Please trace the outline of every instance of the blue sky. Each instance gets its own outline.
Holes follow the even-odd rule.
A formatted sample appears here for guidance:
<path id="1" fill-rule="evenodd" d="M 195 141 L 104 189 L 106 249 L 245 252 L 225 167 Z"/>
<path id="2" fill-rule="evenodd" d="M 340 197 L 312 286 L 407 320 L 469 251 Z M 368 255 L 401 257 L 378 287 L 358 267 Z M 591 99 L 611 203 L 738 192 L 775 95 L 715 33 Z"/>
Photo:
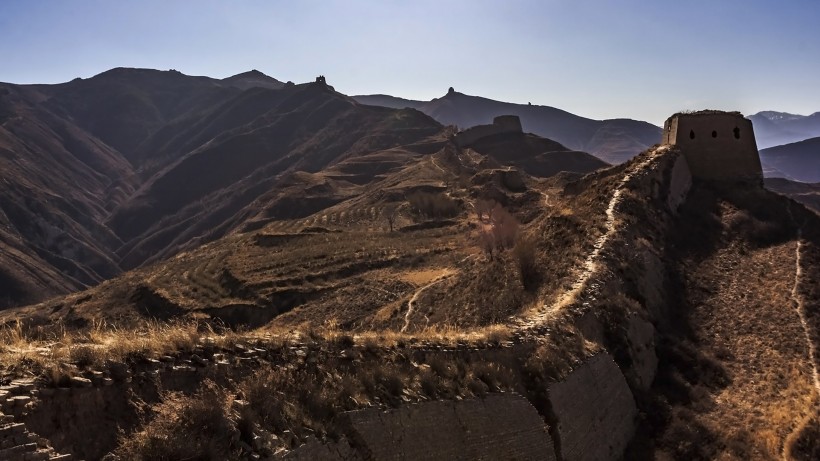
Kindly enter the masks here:
<path id="1" fill-rule="evenodd" d="M 807 114 L 820 111 L 820 0 L 713 0 L 709 1 L 565 0 L 312 1 L 172 0 L 109 1 L 0 0 L 0 81 L 19 83 L 54 83 L 92 76 L 115 66 L 175 69 L 187 74 L 224 77 L 255 68 L 282 81 L 305 82 L 322 73 L 337 90 L 347 94 L 383 93 L 425 101 L 444 94 L 449 85 L 464 93 L 513 102 L 549 105 L 592 118 L 630 117 L 660 124 L 666 116 L 678 110 L 709 108 L 736 110 L 749 114 L 765 109 Z"/>

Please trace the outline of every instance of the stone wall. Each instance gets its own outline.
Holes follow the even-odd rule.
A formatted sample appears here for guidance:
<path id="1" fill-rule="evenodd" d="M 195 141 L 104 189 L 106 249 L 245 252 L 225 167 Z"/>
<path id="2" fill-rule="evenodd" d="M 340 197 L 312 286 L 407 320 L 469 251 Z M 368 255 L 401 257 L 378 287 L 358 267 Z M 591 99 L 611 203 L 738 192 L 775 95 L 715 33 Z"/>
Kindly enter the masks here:
<path id="1" fill-rule="evenodd" d="M 685 156 L 693 176 L 699 179 L 710 180 L 740 180 L 758 182 L 762 180 L 762 170 L 751 121 L 736 113 L 706 111 L 692 114 L 676 114 L 665 121 L 662 143 L 677 146 Z"/>
<path id="2" fill-rule="evenodd" d="M 609 354 L 600 353 L 578 367 L 565 379 L 550 386 L 548 392 L 551 409 L 557 423 L 555 429 L 557 436 L 561 459 L 568 461 L 579 461 L 614 460 L 619 459 L 634 434 L 637 410 L 633 396 L 622 373 Z"/>
<path id="3" fill-rule="evenodd" d="M 352 452 L 346 441 L 324 445 L 309 443 L 291 453 L 288 459 L 320 459 L 413 460 L 426 459 L 459 460 L 490 460 L 505 459 L 528 460 L 556 460 L 552 441 L 542 418 L 528 400 L 518 394 L 489 394 L 485 398 L 457 401 L 437 401 L 406 405 L 392 410 L 371 409 L 348 412 L 342 415 L 342 425 L 357 453 Z"/>
<path id="4" fill-rule="evenodd" d="M 670 211 L 676 211 L 680 205 L 684 202 L 692 185 L 692 174 L 687 161 L 685 157 L 678 157 L 672 167 L 669 177 L 669 188 L 667 198 L 667 205 Z"/>

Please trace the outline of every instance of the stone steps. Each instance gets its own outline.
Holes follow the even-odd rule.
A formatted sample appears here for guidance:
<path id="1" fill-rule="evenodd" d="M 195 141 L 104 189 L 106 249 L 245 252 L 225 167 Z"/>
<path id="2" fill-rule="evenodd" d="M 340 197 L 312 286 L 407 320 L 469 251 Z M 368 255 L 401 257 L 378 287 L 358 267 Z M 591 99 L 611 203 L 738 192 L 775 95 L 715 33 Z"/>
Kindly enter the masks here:
<path id="1" fill-rule="evenodd" d="M 37 394 L 36 386 L 33 380 L 17 380 L 0 389 L 0 416 L 0 460 L 7 461 L 71 461 L 74 457 L 69 454 L 61 454 L 56 452 L 51 448 L 46 440 L 33 433 L 28 431 L 24 423 L 16 422 L 17 418 L 25 415 Z"/>

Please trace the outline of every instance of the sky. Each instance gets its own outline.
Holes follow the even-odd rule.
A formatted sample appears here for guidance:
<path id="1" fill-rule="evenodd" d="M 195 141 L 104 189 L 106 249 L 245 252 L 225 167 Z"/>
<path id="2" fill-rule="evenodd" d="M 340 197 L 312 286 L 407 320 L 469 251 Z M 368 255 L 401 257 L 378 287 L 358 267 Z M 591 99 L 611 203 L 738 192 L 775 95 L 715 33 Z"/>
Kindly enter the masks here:
<path id="1" fill-rule="evenodd" d="M 0 0 L 0 81 L 15 83 L 60 83 L 78 77 L 87 78 L 114 67 L 145 67 L 220 78 L 255 69 L 283 81 L 308 82 L 321 73 L 336 90 L 349 95 L 380 93 L 424 101 L 443 96 L 451 85 L 459 92 L 510 102 L 552 106 L 594 119 L 625 117 L 661 124 L 666 117 L 680 110 L 713 109 L 738 110 L 748 115 L 767 109 L 807 115 L 820 110 L 820 1 L 814 0 L 503 0 L 372 0 L 279 1 L 275 0 L 151 0 L 129 1 L 89 0 Z"/>

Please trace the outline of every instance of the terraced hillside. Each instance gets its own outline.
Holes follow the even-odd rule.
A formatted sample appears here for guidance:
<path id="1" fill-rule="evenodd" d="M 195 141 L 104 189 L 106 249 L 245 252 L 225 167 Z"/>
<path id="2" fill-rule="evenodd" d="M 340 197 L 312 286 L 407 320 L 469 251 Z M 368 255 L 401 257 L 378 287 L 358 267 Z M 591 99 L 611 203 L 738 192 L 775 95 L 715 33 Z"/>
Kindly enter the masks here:
<path id="1" fill-rule="evenodd" d="M 48 416 L 55 408 L 69 409 L 83 394 L 72 391 L 20 412 L 21 421 L 55 440 L 58 452 L 113 453 L 120 457 L 195 456 L 205 450 L 225 459 L 261 456 L 300 459 L 344 459 L 393 453 L 398 440 L 428 440 L 445 429 L 468 448 L 471 430 L 540 451 L 522 457 L 557 459 L 736 459 L 815 458 L 818 452 L 817 316 L 820 217 L 799 204 L 750 183 L 725 186 L 693 181 L 683 155 L 666 145 L 646 151 L 628 163 L 582 176 L 537 180 L 472 152 L 448 148 L 416 160 L 354 197 L 302 219 L 268 221 L 259 229 L 232 235 L 162 263 L 134 271 L 83 293 L 14 311 L 30 323 L 6 335 L 18 339 L 5 358 L 7 377 L 24 370 L 41 370 L 41 386 L 63 386 L 63 380 L 101 390 L 110 378 L 112 396 L 136 395 L 152 407 L 154 417 L 138 422 L 135 401 L 115 399 L 128 428 L 124 439 L 108 435 L 104 446 L 88 446 L 79 435 L 66 435 Z M 483 236 L 508 224 L 505 212 L 518 219 L 517 243 L 510 249 L 483 246 Z M 143 318 L 188 318 L 201 323 L 179 333 L 154 333 L 139 324 Z M 496 415 L 529 422 L 509 432 L 475 423 L 491 417 L 478 409 L 506 397 Z M 63 323 L 78 335 L 49 340 L 50 325 Z M 247 333 L 220 332 L 218 324 L 259 328 Z M 447 426 L 445 415 L 470 413 L 459 427 Z M 162 337 L 173 338 L 174 348 L 138 339 Z M 70 359 L 49 375 L 55 356 Z M 428 414 L 429 427 L 407 415 Z M 531 406 L 521 406 L 511 392 L 521 395 Z M 493 197 L 507 212 L 487 206 Z M 161 393 L 162 386 L 182 393 Z"/>
<path id="2" fill-rule="evenodd" d="M 257 230 L 237 233 L 166 261 L 128 273 L 89 291 L 46 303 L 49 318 L 89 324 L 100 319 L 116 320 L 186 316 L 217 319 L 232 326 L 293 326 L 332 323 L 353 331 L 414 330 L 431 326 L 461 327 L 497 324 L 522 310 L 538 297 L 542 286 L 547 290 L 559 290 L 563 279 L 570 276 L 572 261 L 582 253 L 586 236 L 579 231 L 583 217 L 575 213 L 594 214 L 603 204 L 589 194 L 559 198 L 561 179 L 537 179 L 511 168 L 491 168 L 496 162 L 471 150 L 461 152 L 449 145 L 436 154 L 415 159 L 406 166 L 376 182 L 337 191 L 341 202 L 300 219 L 255 219 Z M 490 216 L 506 216 L 511 226 L 522 224 L 520 241 L 532 242 L 533 258 L 545 258 L 554 253 L 567 256 L 551 263 L 549 269 L 527 275 L 539 283 L 529 285 L 516 267 L 524 256 L 511 251 L 494 251 L 501 241 L 491 243 L 494 255 L 489 254 L 484 235 L 498 225 Z M 294 181 L 316 183 L 311 187 L 328 187 L 344 164 L 318 174 L 298 174 Z M 444 308 L 433 308 L 446 298 L 453 304 Z M 485 307 L 489 295 L 496 303 L 492 310 Z M 41 306 L 31 308 L 30 312 L 44 312 Z M 498 204 L 494 211 L 487 205 Z"/>

